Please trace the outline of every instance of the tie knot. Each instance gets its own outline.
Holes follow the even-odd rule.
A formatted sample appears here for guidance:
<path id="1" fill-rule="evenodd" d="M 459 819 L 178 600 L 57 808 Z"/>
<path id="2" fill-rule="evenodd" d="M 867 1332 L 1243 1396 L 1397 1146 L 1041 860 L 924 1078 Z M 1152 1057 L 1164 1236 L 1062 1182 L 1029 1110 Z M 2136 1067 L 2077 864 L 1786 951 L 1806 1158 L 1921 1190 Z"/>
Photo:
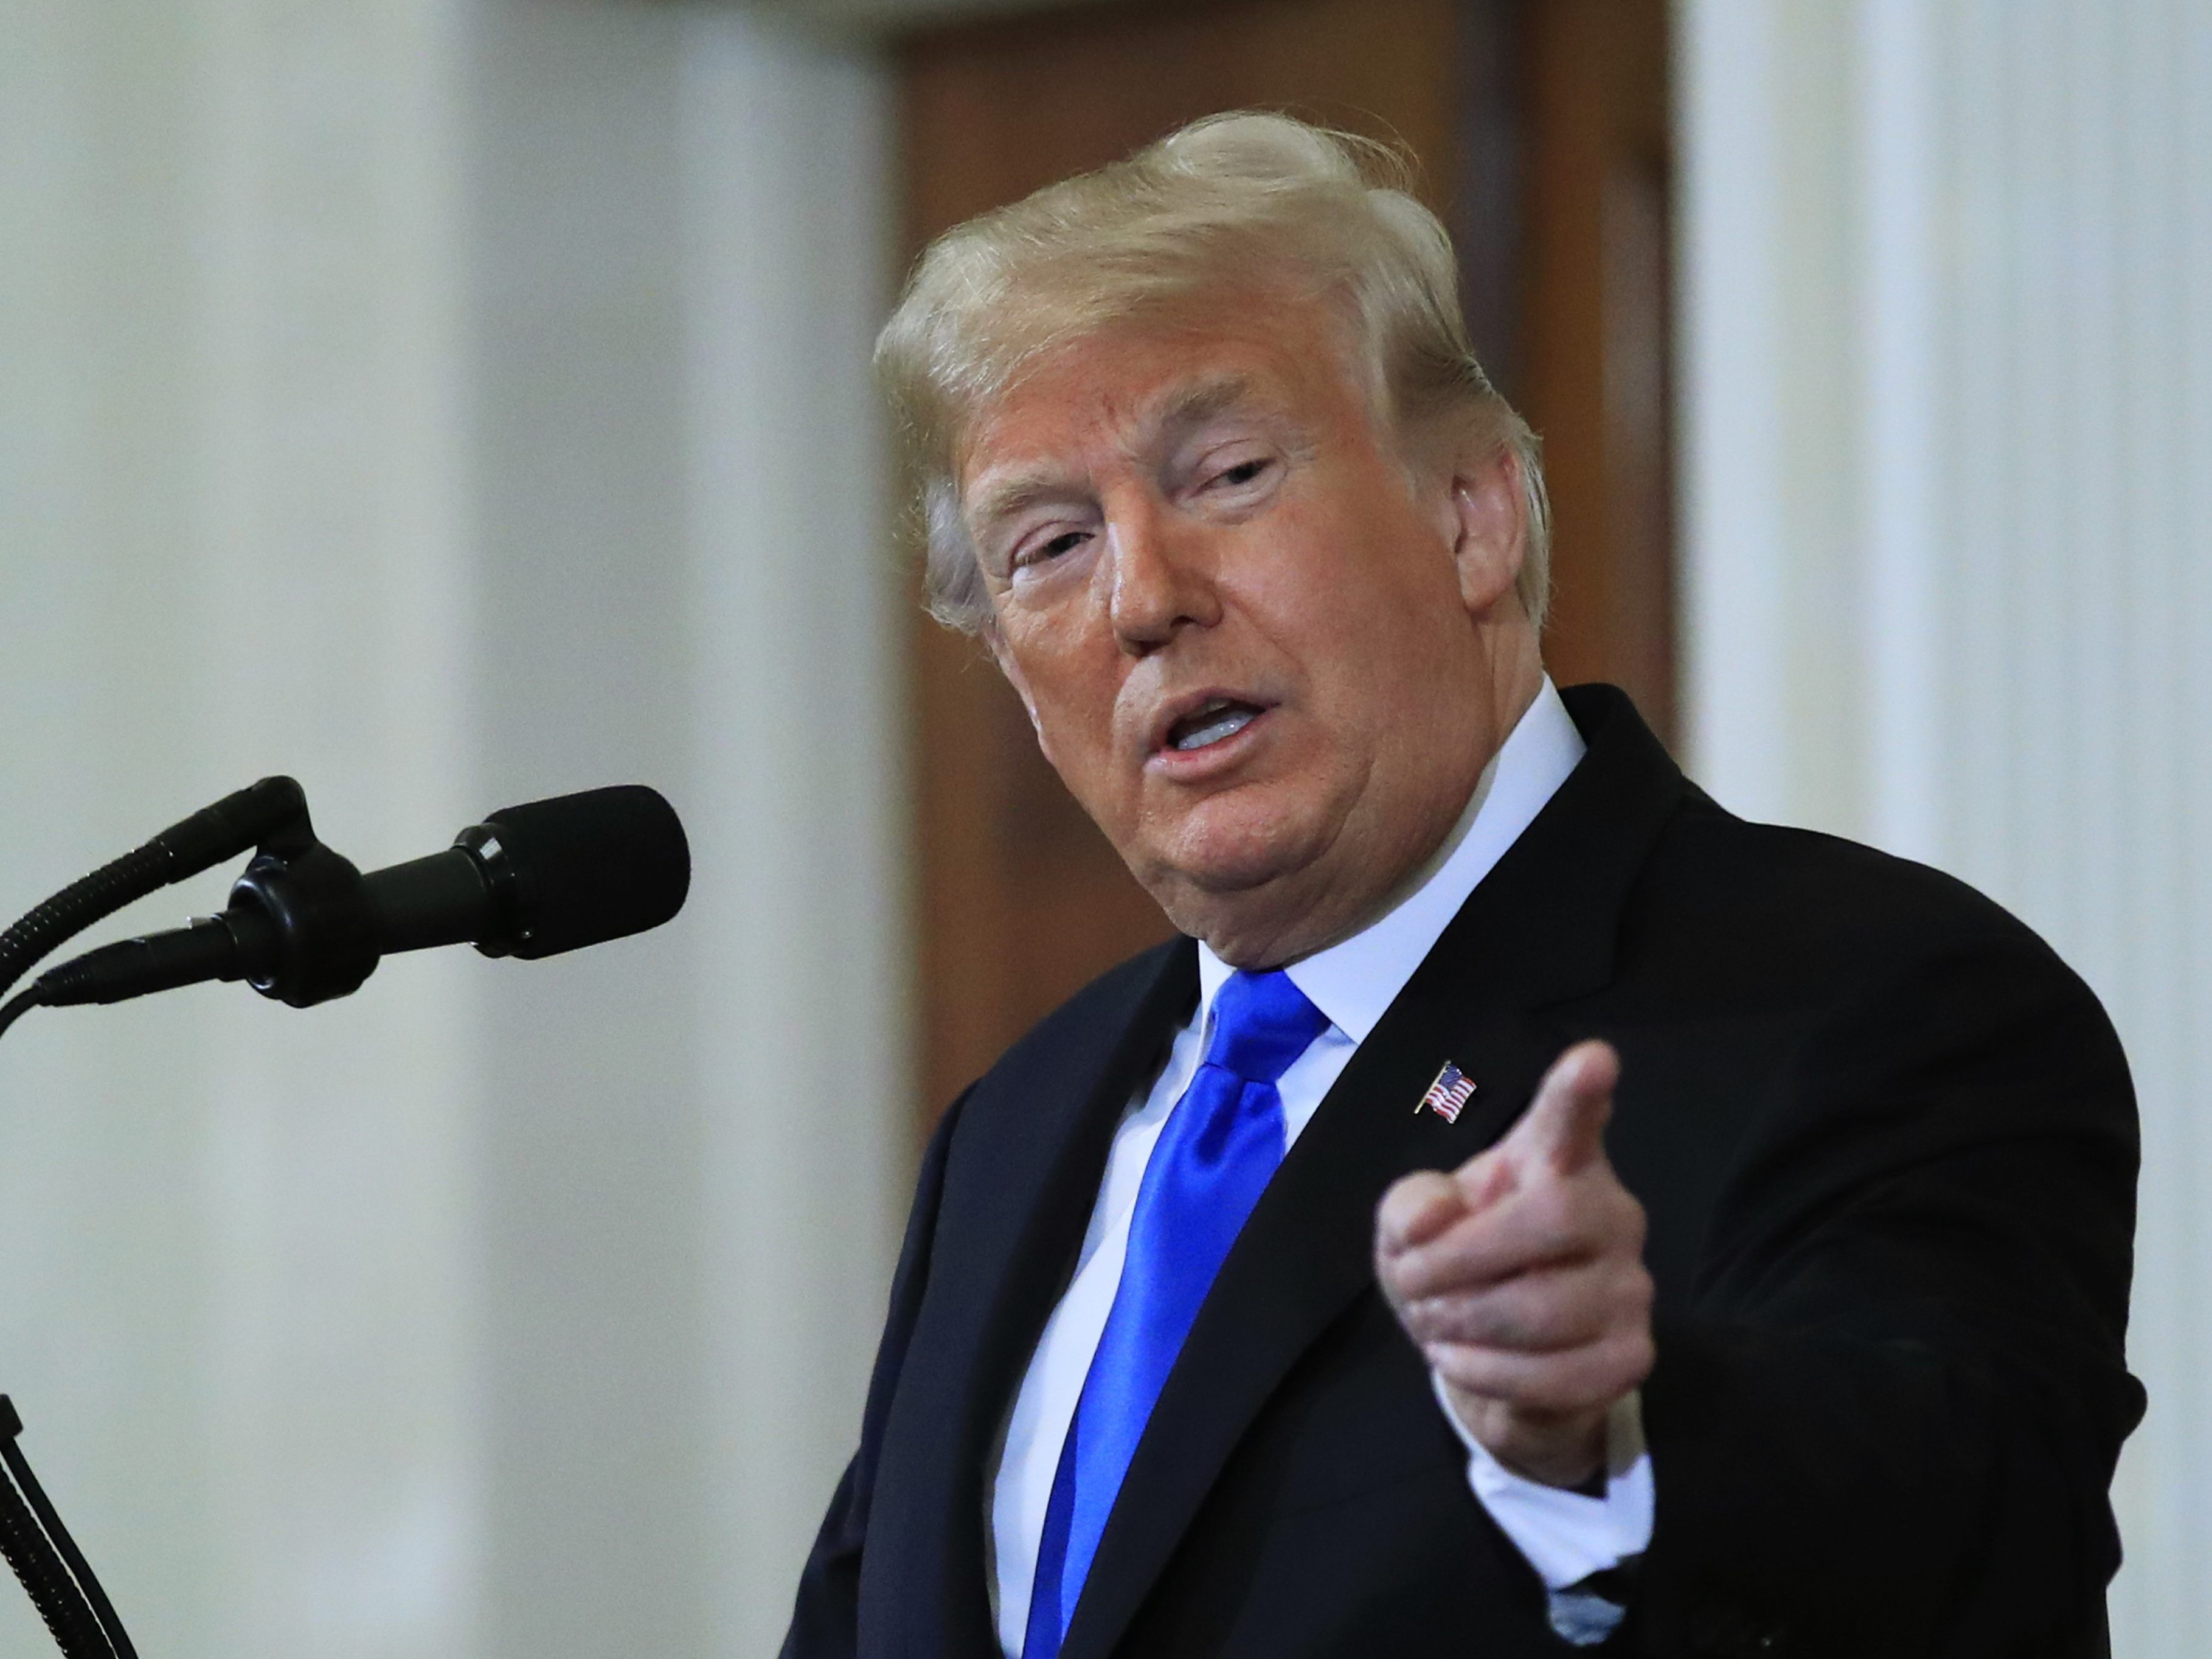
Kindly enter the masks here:
<path id="1" fill-rule="evenodd" d="M 1212 1030 L 1204 1060 L 1250 1083 L 1273 1084 L 1328 1026 L 1328 1021 L 1281 969 L 1256 974 L 1238 970 L 1223 985 L 1214 1005 Z"/>

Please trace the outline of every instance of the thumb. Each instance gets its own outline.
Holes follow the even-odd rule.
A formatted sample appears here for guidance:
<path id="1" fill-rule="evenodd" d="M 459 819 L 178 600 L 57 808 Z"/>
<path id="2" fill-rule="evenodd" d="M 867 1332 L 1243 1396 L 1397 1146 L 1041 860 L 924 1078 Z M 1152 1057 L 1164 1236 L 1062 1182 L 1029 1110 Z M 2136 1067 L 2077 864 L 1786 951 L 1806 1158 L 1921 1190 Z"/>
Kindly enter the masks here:
<path id="1" fill-rule="evenodd" d="M 1603 1157 L 1602 1133 L 1608 1118 L 1621 1065 L 1615 1049 L 1602 1041 L 1589 1041 L 1571 1048 L 1550 1067 L 1534 1100 L 1504 1142 L 1518 1160 L 1529 1160 L 1563 1175 L 1577 1172 Z"/>

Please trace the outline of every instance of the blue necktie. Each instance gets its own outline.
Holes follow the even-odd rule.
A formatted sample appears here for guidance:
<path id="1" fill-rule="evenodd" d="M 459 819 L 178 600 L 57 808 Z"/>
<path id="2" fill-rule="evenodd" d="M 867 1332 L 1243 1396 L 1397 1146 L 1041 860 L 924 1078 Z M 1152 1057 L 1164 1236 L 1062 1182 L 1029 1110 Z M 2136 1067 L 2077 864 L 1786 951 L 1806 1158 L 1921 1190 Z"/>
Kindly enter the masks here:
<path id="1" fill-rule="evenodd" d="M 1122 1274 L 1059 1461 L 1046 1512 L 1021 1659 L 1054 1659 L 1119 1488 L 1164 1382 L 1231 1245 L 1284 1154 L 1285 1128 L 1277 1079 L 1329 1024 L 1282 971 L 1233 974 L 1216 997 L 1212 1031 L 1203 1062 L 1167 1121 L 1146 1166 L 1133 1211 Z"/>

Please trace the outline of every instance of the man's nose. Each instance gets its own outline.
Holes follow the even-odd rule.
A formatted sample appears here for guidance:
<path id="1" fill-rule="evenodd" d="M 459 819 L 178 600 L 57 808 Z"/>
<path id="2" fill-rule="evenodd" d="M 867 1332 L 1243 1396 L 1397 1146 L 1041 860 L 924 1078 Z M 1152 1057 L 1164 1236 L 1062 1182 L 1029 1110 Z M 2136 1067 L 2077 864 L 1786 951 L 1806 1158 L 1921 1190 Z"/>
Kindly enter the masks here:
<path id="1" fill-rule="evenodd" d="M 1139 656 L 1166 643 L 1184 626 L 1212 627 L 1220 619 L 1220 606 L 1212 556 L 1202 527 L 1182 523 L 1161 503 L 1141 500 L 1124 505 L 1109 519 L 1109 612 L 1115 635 L 1125 652 Z"/>

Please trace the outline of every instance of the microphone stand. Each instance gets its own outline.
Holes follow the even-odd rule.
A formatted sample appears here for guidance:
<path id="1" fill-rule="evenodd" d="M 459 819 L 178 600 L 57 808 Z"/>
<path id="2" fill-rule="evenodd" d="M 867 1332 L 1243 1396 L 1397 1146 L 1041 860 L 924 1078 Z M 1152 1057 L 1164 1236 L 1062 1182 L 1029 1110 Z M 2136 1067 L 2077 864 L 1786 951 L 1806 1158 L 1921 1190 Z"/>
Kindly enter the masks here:
<path id="1" fill-rule="evenodd" d="M 316 840 L 299 785 L 275 776 L 224 799 L 50 898 L 0 934 L 0 996 L 64 941 L 137 899 L 250 849 L 255 854 L 232 889 L 230 909 L 180 929 L 105 946 L 52 969 L 0 1008 L 0 1036 L 32 1007 L 109 1002 L 214 978 L 246 981 L 262 994 L 301 1008 L 353 993 L 376 967 L 381 952 L 470 941 L 484 953 L 533 959 L 659 926 L 678 912 L 689 885 L 690 857 L 680 824 L 665 800 L 643 786 L 620 786 L 507 808 L 463 832 L 452 849 L 364 877 L 353 864 Z M 67 1659 L 137 1659 L 96 1577 L 57 1516 L 15 1443 L 21 1425 L 6 1396 L 0 1398 L 0 1547 Z M 633 842 L 645 848 L 641 871 L 606 890 L 573 891 L 576 867 Z"/>
<path id="2" fill-rule="evenodd" d="M 0 934 L 0 996 L 33 964 L 73 936 L 139 898 L 269 842 L 291 848 L 312 841 L 303 792 L 293 779 L 274 776 L 224 799 L 51 897 Z M 11 1400 L 0 1394 L 0 1550 L 66 1659 L 137 1659 L 136 1651 L 100 1584 L 36 1479 L 17 1441 L 23 1426 Z M 35 987 L 0 1006 L 0 1035 L 45 997 Z"/>
<path id="3" fill-rule="evenodd" d="M 0 1466 L 4 1466 L 4 1479 L 0 1479 L 0 1549 L 66 1659 L 137 1659 L 135 1650 L 99 1582 L 46 1496 L 16 1441 L 23 1425 L 10 1400 L 0 1394 Z"/>

